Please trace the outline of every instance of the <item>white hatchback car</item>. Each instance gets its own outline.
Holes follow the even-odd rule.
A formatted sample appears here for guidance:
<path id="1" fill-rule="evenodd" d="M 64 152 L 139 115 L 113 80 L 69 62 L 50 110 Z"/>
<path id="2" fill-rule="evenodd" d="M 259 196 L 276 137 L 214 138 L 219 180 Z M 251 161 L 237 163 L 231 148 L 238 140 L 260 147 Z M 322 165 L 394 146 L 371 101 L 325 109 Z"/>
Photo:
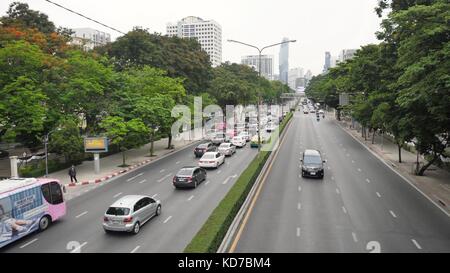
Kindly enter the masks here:
<path id="1" fill-rule="evenodd" d="M 247 142 L 249 142 L 251 138 L 249 133 L 246 131 L 242 131 L 244 132 L 241 132 L 238 136 L 242 137 Z"/>
<path id="2" fill-rule="evenodd" d="M 244 137 L 240 136 L 235 136 L 231 141 L 231 143 L 237 147 L 241 148 L 245 146 L 246 144 L 246 139 L 245 141 Z"/>
<path id="3" fill-rule="evenodd" d="M 224 163 L 225 163 L 225 155 L 218 152 L 208 152 L 204 154 L 199 161 L 199 167 L 206 168 L 217 168 Z"/>

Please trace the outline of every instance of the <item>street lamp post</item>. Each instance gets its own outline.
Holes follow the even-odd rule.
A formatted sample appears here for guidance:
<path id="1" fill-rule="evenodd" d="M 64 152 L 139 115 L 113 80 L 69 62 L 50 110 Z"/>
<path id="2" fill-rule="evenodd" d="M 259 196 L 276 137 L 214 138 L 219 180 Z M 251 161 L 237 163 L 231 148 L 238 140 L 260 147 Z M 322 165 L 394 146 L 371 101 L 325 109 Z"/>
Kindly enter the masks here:
<path id="1" fill-rule="evenodd" d="M 263 47 L 260 49 L 259 47 L 245 43 L 238 41 L 229 39 L 228 42 L 232 42 L 241 44 L 250 47 L 257 49 L 259 53 L 258 74 L 260 78 L 261 76 L 261 67 L 262 51 L 265 49 L 279 45 L 292 42 L 296 42 L 296 40 L 289 40 L 274 44 Z M 260 152 L 261 148 L 261 137 L 260 128 L 260 107 L 261 97 L 260 90 L 258 90 L 257 112 L 258 140 L 258 152 Z"/>
<path id="2" fill-rule="evenodd" d="M 62 129 L 58 128 L 56 129 L 55 129 L 46 134 L 44 139 L 45 153 L 45 162 L 46 170 L 45 177 L 48 177 L 48 147 L 49 135 L 55 131 L 55 130 L 59 131 Z"/>

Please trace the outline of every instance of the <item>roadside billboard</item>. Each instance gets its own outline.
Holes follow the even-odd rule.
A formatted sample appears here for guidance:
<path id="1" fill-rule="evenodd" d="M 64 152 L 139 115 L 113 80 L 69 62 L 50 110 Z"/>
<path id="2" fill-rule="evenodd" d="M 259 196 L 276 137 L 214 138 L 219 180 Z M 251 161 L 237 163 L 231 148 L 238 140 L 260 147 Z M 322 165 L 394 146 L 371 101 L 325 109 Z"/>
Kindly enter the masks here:
<path id="1" fill-rule="evenodd" d="M 106 137 L 88 137 L 84 139 L 85 152 L 97 153 L 108 152 L 108 141 Z"/>

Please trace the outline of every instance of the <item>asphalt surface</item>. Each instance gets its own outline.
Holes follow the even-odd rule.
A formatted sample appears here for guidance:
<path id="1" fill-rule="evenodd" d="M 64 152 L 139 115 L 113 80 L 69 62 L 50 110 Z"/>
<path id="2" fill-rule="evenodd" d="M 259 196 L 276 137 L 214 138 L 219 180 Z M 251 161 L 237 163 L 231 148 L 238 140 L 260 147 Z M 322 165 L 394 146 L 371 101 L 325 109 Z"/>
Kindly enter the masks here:
<path id="1" fill-rule="evenodd" d="M 450 218 L 398 175 L 373 155 L 328 117 L 317 122 L 314 114 L 305 115 L 301 112 L 296 112 L 289 130 L 247 221 L 243 227 L 241 236 L 237 238 L 235 252 L 450 252 Z M 324 179 L 302 178 L 300 164 L 301 153 L 306 149 L 319 149 L 326 160 Z"/>
<path id="2" fill-rule="evenodd" d="M 193 150 L 195 145 L 191 146 L 129 173 L 89 191 L 68 201 L 68 214 L 61 220 L 56 222 L 45 231 L 32 234 L 1 249 L 0 252 L 29 252 L 33 253 L 48 252 L 147 252 L 182 252 L 201 227 L 211 213 L 229 190 L 240 174 L 248 165 L 257 153 L 257 149 L 251 149 L 248 142 L 245 148 L 240 149 L 231 157 L 227 157 L 224 164 L 217 169 L 207 171 L 207 180 L 199 185 L 196 189 L 175 189 L 172 184 L 172 179 L 181 167 L 197 165 L 198 159 L 194 158 Z M 121 197 L 129 194 L 140 194 L 152 196 L 162 201 L 162 213 L 142 226 L 140 233 L 136 235 L 124 233 L 106 234 L 102 227 L 103 216 L 108 206 Z"/>

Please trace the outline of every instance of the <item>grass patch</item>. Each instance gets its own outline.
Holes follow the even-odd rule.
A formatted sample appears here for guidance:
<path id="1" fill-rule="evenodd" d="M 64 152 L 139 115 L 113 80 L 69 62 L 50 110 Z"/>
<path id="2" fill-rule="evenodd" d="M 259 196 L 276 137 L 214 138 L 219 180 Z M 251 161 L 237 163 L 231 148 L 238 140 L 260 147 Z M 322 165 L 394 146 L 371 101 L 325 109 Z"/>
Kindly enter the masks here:
<path id="1" fill-rule="evenodd" d="M 261 170 L 270 155 L 271 151 L 261 151 L 243 172 L 230 190 L 215 209 L 196 235 L 184 250 L 185 253 L 212 253 L 216 252 L 220 245 L 233 220 L 244 202 L 246 198 Z M 284 129 L 288 122 L 292 118 L 293 114 L 291 111 L 283 120 L 280 126 L 280 134 Z M 270 143 L 266 145 L 272 145 L 275 143 Z"/>

